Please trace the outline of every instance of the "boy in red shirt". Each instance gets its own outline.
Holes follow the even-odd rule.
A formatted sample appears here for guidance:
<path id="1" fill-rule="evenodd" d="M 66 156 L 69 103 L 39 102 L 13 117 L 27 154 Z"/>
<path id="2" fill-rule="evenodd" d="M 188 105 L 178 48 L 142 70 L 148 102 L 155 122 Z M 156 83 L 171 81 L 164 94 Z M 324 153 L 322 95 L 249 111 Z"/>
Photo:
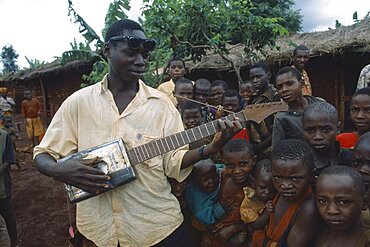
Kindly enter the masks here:
<path id="1" fill-rule="evenodd" d="M 25 100 L 22 101 L 22 115 L 26 120 L 26 126 L 27 134 L 33 145 L 34 146 L 38 144 L 39 137 L 44 133 L 44 129 L 41 120 L 39 116 L 41 108 L 39 101 L 36 99 L 32 99 L 32 95 L 30 90 L 26 90 L 24 93 Z"/>
<path id="2" fill-rule="evenodd" d="M 337 140 L 342 148 L 346 148 L 353 149 L 357 142 L 360 136 L 370 131 L 370 87 L 366 87 L 356 91 L 353 95 L 351 100 L 350 107 L 350 116 L 352 121 L 355 126 L 355 131 L 348 133 L 342 133 L 337 136 Z"/>

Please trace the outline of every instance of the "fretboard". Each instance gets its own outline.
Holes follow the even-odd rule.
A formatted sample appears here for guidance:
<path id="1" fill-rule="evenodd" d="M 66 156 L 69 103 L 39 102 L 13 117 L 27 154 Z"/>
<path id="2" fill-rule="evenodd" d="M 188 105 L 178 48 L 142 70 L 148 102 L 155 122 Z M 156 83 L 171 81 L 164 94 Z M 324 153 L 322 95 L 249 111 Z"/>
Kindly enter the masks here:
<path id="1" fill-rule="evenodd" d="M 207 137 L 212 135 L 218 132 L 221 128 L 218 120 L 217 120 L 174 134 L 169 136 L 152 141 L 137 147 L 135 147 L 127 151 L 128 156 L 132 165 L 137 164 L 152 158 L 188 144 Z M 237 113 L 228 115 L 226 118 L 232 120 L 237 116 L 241 121 L 245 121 L 244 115 L 241 111 Z"/>

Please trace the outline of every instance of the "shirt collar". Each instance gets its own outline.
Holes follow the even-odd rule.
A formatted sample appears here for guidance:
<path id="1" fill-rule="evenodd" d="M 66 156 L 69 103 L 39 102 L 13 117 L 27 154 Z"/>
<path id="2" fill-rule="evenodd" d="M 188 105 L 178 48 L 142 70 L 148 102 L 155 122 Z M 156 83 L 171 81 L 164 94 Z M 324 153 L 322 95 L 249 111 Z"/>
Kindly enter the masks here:
<path id="1" fill-rule="evenodd" d="M 150 90 L 150 87 L 145 84 L 142 80 L 139 80 L 139 88 L 138 92 L 135 97 L 135 98 L 137 97 L 141 99 L 158 98 L 160 98 L 160 94 L 155 91 L 157 90 Z M 108 74 L 106 74 L 100 83 L 100 93 L 104 93 L 108 91 L 109 91 L 108 84 Z"/>
<path id="2" fill-rule="evenodd" d="M 107 91 L 108 89 L 108 74 L 106 74 L 103 78 L 101 82 L 100 83 L 100 93 L 103 93 Z"/>
<path id="3" fill-rule="evenodd" d="M 320 160 L 316 154 L 314 152 L 314 161 L 316 169 L 316 170 L 320 170 L 320 171 L 326 168 L 327 167 L 334 165 L 337 165 L 339 161 L 340 147 L 340 145 L 338 141 L 335 141 L 335 155 L 338 157 L 335 164 L 326 163 Z"/>
<path id="4" fill-rule="evenodd" d="M 273 85 L 269 84 L 268 84 L 267 88 L 261 95 L 261 96 L 265 96 L 267 99 L 272 100 L 273 100 L 274 97 L 277 93 L 274 89 Z"/>

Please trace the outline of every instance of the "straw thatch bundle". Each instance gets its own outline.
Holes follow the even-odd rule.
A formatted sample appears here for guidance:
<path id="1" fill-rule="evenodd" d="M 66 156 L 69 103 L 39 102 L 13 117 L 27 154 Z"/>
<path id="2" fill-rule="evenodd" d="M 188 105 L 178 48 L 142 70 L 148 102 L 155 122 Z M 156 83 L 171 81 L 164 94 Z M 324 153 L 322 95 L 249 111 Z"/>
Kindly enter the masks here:
<path id="1" fill-rule="evenodd" d="M 30 69 L 22 70 L 16 73 L 9 73 L 5 74 L 0 77 L 0 82 L 24 81 L 28 81 L 39 78 L 43 77 L 47 77 L 59 75 L 71 70 L 75 70 L 81 72 L 79 73 L 86 74 L 90 70 L 91 72 L 92 65 L 94 61 L 90 61 L 78 60 L 70 62 L 65 65 L 61 64 L 59 59 L 58 59 L 50 63 L 44 64 L 34 69 Z"/>
<path id="2" fill-rule="evenodd" d="M 303 44 L 309 48 L 311 57 L 320 56 L 326 54 L 330 54 L 334 55 L 343 53 L 344 51 L 369 52 L 370 50 L 370 19 L 368 18 L 351 26 L 344 26 L 339 28 L 326 31 L 306 33 L 297 34 L 290 36 L 286 36 L 278 38 L 275 49 L 267 49 L 263 51 L 268 55 L 266 57 L 259 53 L 258 60 L 267 60 L 267 63 L 287 62 L 291 59 L 292 53 L 295 46 Z M 191 70 L 207 70 L 224 71 L 232 69 L 231 63 L 230 63 L 223 59 L 217 54 L 210 54 L 202 58 L 200 62 L 196 63 L 191 62 L 187 62 L 187 67 Z M 247 57 L 243 49 L 243 45 L 239 44 L 240 45 L 230 46 L 229 50 L 230 54 L 228 55 L 236 65 L 241 67 L 248 66 L 252 63 L 253 59 Z"/>

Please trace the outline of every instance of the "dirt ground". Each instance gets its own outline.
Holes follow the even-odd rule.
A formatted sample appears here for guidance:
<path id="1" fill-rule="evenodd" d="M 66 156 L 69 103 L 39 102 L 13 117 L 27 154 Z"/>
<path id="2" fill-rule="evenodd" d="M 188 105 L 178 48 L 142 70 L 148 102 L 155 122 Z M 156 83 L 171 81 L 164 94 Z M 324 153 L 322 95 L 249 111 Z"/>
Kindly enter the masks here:
<path id="1" fill-rule="evenodd" d="M 18 234 L 20 238 L 22 247 L 68 247 L 68 230 L 70 226 L 66 194 L 64 190 L 63 184 L 41 174 L 33 164 L 31 150 L 31 143 L 28 139 L 25 132 L 25 127 L 21 117 L 16 115 L 13 120 L 14 123 L 20 123 L 20 130 L 19 134 L 22 140 L 16 142 L 18 152 L 17 156 L 23 170 L 17 170 L 17 167 L 12 167 L 11 172 L 12 179 L 13 205 L 17 224 Z M 70 204 L 72 212 L 72 217 L 74 217 L 74 205 Z M 72 220 L 74 225 L 74 218 Z"/>

